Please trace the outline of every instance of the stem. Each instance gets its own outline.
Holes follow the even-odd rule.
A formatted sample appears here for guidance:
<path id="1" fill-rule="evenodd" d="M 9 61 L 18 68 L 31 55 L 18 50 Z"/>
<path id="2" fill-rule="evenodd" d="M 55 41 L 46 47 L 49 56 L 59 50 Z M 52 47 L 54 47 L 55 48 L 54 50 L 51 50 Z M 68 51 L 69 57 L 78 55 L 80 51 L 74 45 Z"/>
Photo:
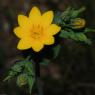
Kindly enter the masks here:
<path id="1" fill-rule="evenodd" d="M 41 64 L 37 63 L 35 65 L 35 78 L 37 87 L 38 95 L 43 95 L 43 91 L 41 82 L 40 77 L 40 65 Z"/>

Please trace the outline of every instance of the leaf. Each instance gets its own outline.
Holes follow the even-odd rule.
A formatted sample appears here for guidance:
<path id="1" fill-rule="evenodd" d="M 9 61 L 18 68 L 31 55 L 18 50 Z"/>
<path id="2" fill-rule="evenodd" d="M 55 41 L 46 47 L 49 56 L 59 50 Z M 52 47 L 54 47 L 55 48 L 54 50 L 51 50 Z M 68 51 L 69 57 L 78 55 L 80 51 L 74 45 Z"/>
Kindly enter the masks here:
<path id="1" fill-rule="evenodd" d="M 62 20 L 66 21 L 70 19 L 71 9 L 71 7 L 68 7 L 61 15 Z"/>
<path id="2" fill-rule="evenodd" d="M 62 23 L 61 16 L 60 17 L 61 13 L 59 11 L 57 13 L 56 11 L 53 22 L 57 24 L 61 24 Z"/>
<path id="3" fill-rule="evenodd" d="M 77 40 L 75 33 L 71 30 L 68 31 L 62 30 L 59 36 L 63 38 L 71 39 L 76 40 Z"/>
<path id="4" fill-rule="evenodd" d="M 53 56 L 54 60 L 58 55 L 60 51 L 61 47 L 61 45 L 59 44 L 53 48 L 54 54 L 54 58 Z"/>
<path id="5" fill-rule="evenodd" d="M 78 15 L 84 11 L 85 9 L 85 7 L 82 7 L 78 10 L 74 10 L 74 8 L 71 14 L 71 17 L 72 19 L 78 17 Z"/>
<path id="6" fill-rule="evenodd" d="M 95 29 L 85 28 L 84 33 L 93 32 L 95 32 Z"/>
<path id="7" fill-rule="evenodd" d="M 87 38 L 87 36 L 83 33 L 76 33 L 76 35 L 79 41 L 82 41 L 88 44 L 91 44 L 91 40 Z"/>
<path id="8" fill-rule="evenodd" d="M 50 62 L 50 60 L 45 58 L 39 63 L 42 65 L 48 65 Z"/>
<path id="9" fill-rule="evenodd" d="M 17 75 L 17 72 L 11 71 L 10 71 L 7 77 L 3 80 L 4 82 L 9 80 Z"/>
<path id="10" fill-rule="evenodd" d="M 86 35 L 82 33 L 76 33 L 76 35 L 79 41 L 86 41 L 88 39 Z"/>
<path id="11" fill-rule="evenodd" d="M 25 73 L 26 71 L 28 75 L 30 75 L 34 76 L 34 70 L 33 65 L 31 61 L 27 61 L 25 65 L 25 69 L 24 67 L 25 71 Z"/>
<path id="12" fill-rule="evenodd" d="M 15 62 L 15 65 L 11 67 L 11 68 L 8 75 L 4 80 L 5 81 L 9 80 L 14 77 L 20 74 L 25 67 L 25 64 L 27 64 L 27 60 L 29 64 L 30 60 L 29 62 L 28 59 L 25 59 L 17 62 Z M 31 67 L 30 65 L 29 67 Z M 32 70 L 32 69 L 31 68 L 31 70 Z"/>
<path id="13" fill-rule="evenodd" d="M 30 95 L 35 81 L 34 77 L 30 76 L 28 76 L 28 83 L 29 89 Z"/>
<path id="14" fill-rule="evenodd" d="M 30 61 L 30 57 L 29 57 L 26 59 L 22 60 L 18 62 L 16 62 L 16 63 L 11 69 L 8 76 L 3 80 L 5 81 L 9 80 L 16 76 L 17 77 L 17 81 L 16 82 L 19 87 L 21 87 L 27 84 L 29 86 L 30 94 L 34 83 L 34 78 L 35 74 L 34 76 L 34 70 L 32 62 Z"/>
<path id="15" fill-rule="evenodd" d="M 11 76 L 7 76 L 3 81 L 4 82 L 11 79 Z"/>
<path id="16" fill-rule="evenodd" d="M 75 33 L 72 31 L 70 31 L 69 34 L 69 38 L 73 40 L 78 41 L 78 38 L 77 38 Z"/>
<path id="17" fill-rule="evenodd" d="M 86 44 L 91 45 L 92 43 L 91 39 L 86 39 L 88 40 L 84 41 Z"/>
<path id="18" fill-rule="evenodd" d="M 21 64 L 18 64 L 14 65 L 11 69 L 15 72 L 21 72 L 22 68 L 20 65 Z"/>
<path id="19" fill-rule="evenodd" d="M 68 32 L 64 30 L 62 30 L 59 36 L 63 38 L 71 39 L 77 41 L 84 42 L 88 44 L 91 44 L 91 40 L 87 38 L 87 36 L 83 33 L 79 33 L 73 32 L 73 31 L 69 29 Z"/>
<path id="20" fill-rule="evenodd" d="M 62 14 L 61 16 L 62 20 L 67 21 L 71 20 L 72 19 L 76 18 L 80 15 L 79 14 L 85 10 L 85 7 L 79 8 L 81 9 L 75 10 L 74 8 L 70 7 L 68 7 Z"/>
<path id="21" fill-rule="evenodd" d="M 68 38 L 69 37 L 69 33 L 67 31 L 63 30 L 62 30 L 59 35 L 60 37 L 64 38 Z"/>

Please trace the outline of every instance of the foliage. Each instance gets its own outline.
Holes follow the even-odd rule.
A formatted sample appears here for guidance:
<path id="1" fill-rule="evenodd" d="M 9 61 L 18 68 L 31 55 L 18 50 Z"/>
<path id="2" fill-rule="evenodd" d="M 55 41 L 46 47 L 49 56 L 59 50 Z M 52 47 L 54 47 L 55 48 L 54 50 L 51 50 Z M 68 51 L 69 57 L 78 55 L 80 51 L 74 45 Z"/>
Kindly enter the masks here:
<path id="1" fill-rule="evenodd" d="M 59 44 L 53 48 L 54 55 L 53 59 L 54 57 L 54 59 L 58 57 L 61 47 L 61 45 Z"/>
<path id="2" fill-rule="evenodd" d="M 34 79 L 35 75 L 33 67 L 33 63 L 29 60 L 29 58 L 25 59 L 24 59 L 17 62 L 15 62 L 15 65 L 11 67 L 11 68 L 8 75 L 4 80 L 5 81 L 10 80 L 15 77 L 17 77 L 17 82 L 16 82 L 19 87 L 21 87 L 27 84 L 29 88 L 31 94 L 32 87 L 34 83 L 35 80 Z"/>
<path id="3" fill-rule="evenodd" d="M 86 21 L 82 18 L 78 17 L 82 14 L 81 13 L 86 9 L 83 7 L 78 10 L 74 10 L 76 9 L 70 7 L 68 8 L 64 11 L 65 12 L 59 13 L 60 12 L 56 13 L 57 17 L 56 15 L 54 21 L 55 22 L 60 25 L 61 25 L 62 29 L 59 35 L 59 37 L 69 39 L 71 39 L 75 41 L 83 42 L 87 44 L 91 44 L 91 39 L 88 38 L 85 33 L 91 32 L 95 32 L 95 29 L 86 28 L 86 24 L 85 26 Z"/>

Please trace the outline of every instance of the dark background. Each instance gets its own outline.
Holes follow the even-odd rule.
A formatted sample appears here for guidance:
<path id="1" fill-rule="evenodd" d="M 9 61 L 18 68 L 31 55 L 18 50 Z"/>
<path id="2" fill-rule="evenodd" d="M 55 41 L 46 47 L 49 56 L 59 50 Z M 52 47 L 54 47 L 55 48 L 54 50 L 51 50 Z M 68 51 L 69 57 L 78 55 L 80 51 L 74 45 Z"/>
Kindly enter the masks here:
<path id="1" fill-rule="evenodd" d="M 43 88 L 44 95 L 95 95 L 95 33 L 88 33 L 90 34 L 86 34 L 92 39 L 93 43 L 93 44 L 89 46 L 85 44 L 81 43 L 78 43 L 71 40 L 63 39 L 63 41 L 61 51 L 58 58 L 47 66 L 41 66 L 41 75 L 43 80 L 42 84 L 44 89 Z M 15 60 L 22 57 L 22 53 L 18 50 L 16 48 L 17 42 L 18 42 L 16 37 L 13 33 L 13 29 L 17 24 L 17 15 L 20 14 L 28 14 L 31 8 L 35 5 L 39 7 L 43 12 L 49 9 L 56 10 L 64 11 L 68 6 L 71 6 L 77 9 L 83 6 L 87 7 L 86 8 L 86 10 L 83 14 L 84 19 L 85 18 L 87 22 L 87 26 L 89 26 L 91 28 L 95 28 L 95 0 L 0 0 L 0 95 L 6 94 L 7 95 L 28 95 L 29 93 L 27 89 L 27 87 L 18 88 L 18 87 L 15 82 L 15 79 L 8 83 L 4 83 L 3 80 L 7 75 L 9 73 L 7 73 L 9 69 L 14 63 Z M 32 95 L 36 95 L 36 92 L 34 88 L 32 92 Z"/>

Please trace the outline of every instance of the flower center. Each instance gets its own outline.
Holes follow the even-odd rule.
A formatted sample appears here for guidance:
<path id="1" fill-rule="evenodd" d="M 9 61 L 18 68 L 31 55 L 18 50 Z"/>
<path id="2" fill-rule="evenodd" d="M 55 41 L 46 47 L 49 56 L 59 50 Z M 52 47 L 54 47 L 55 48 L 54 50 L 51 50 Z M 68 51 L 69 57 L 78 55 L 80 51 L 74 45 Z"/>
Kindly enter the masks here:
<path id="1" fill-rule="evenodd" d="M 34 25 L 32 26 L 31 35 L 34 40 L 39 40 L 43 35 L 43 29 L 44 31 L 43 27 L 42 27 L 39 25 Z"/>

